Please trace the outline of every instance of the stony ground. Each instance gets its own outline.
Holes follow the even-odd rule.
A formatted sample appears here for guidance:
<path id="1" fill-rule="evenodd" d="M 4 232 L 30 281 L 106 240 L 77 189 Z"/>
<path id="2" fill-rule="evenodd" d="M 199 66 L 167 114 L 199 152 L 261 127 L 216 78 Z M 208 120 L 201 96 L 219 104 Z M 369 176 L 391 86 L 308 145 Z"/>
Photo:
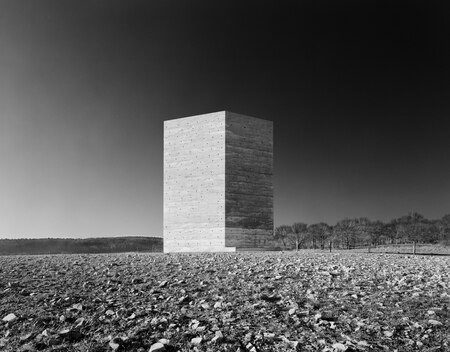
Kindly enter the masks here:
<path id="1" fill-rule="evenodd" d="M 299 252 L 295 253 L 258 253 L 169 255 L 136 254 L 102 255 L 9 256 L 0 257 L 0 350 L 9 351 L 230 351 L 450 351 L 450 257 Z"/>

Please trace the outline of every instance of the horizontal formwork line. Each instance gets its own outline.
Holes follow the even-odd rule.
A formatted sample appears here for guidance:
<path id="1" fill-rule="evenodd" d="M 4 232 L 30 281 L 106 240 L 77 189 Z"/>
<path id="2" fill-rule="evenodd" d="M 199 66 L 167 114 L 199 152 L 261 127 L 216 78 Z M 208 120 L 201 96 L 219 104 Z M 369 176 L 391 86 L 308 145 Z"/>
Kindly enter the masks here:
<path id="1" fill-rule="evenodd" d="M 273 150 L 268 148 L 266 149 L 254 148 L 250 146 L 241 146 L 235 145 L 228 143 L 230 144 L 225 144 L 225 153 L 228 155 L 232 153 L 234 153 L 233 149 L 246 150 L 260 152 L 264 154 L 269 154 L 269 156 L 273 156 Z"/>
<path id="2" fill-rule="evenodd" d="M 250 193 L 242 192 L 229 192 L 226 190 L 225 194 L 227 199 L 227 196 L 238 195 L 251 196 L 256 198 L 261 197 L 265 197 L 265 198 L 269 197 L 272 198 L 273 196 L 273 194 L 268 195 L 260 194 L 261 193 L 255 194 L 254 192 Z"/>

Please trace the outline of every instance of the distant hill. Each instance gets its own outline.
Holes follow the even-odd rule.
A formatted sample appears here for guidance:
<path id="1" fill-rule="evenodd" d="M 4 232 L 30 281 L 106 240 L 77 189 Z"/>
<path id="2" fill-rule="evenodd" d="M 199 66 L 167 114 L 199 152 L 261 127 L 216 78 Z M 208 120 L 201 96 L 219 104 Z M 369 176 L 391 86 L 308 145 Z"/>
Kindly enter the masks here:
<path id="1" fill-rule="evenodd" d="M 73 239 L 55 238 L 33 239 L 0 239 L 0 255 L 27 254 L 61 254 L 84 253 L 111 253 L 136 251 L 143 252 L 163 252 L 163 239 L 159 237 L 106 237 L 104 238 L 93 238 Z"/>

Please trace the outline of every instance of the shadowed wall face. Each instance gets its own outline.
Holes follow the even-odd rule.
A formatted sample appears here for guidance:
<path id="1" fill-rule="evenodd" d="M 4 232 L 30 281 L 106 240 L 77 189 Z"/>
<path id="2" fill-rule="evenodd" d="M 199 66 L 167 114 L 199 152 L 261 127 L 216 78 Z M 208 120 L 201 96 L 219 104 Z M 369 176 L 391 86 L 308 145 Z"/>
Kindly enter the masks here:
<path id="1" fill-rule="evenodd" d="M 267 241 L 273 233 L 273 122 L 228 112 L 226 116 L 226 156 L 225 169 L 226 179 L 225 183 L 226 191 L 226 245 L 241 248 L 257 248 L 264 247 Z"/>
<path id="2" fill-rule="evenodd" d="M 164 125 L 164 252 L 234 251 L 241 248 L 261 248 L 273 233 L 273 188 L 272 184 L 273 162 L 273 150 L 272 122 L 262 120 L 223 111 L 214 113 L 166 121 Z"/>

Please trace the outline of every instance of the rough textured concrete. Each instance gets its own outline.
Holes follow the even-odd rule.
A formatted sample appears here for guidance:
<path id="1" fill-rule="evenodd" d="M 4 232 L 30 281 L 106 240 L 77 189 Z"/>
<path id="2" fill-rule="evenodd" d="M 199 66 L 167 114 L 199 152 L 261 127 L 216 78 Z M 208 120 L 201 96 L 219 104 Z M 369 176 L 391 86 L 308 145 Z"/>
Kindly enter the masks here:
<path id="1" fill-rule="evenodd" d="M 192 251 L 225 251 L 225 121 L 225 112 L 215 113 L 165 121 L 164 126 L 164 252 Z"/>
<path id="2" fill-rule="evenodd" d="M 273 231 L 273 122 L 227 112 L 226 119 L 225 168 L 226 179 L 225 183 L 226 233 L 226 246 L 232 246 L 240 248 L 255 248 L 265 246 Z"/>
<path id="3" fill-rule="evenodd" d="M 273 230 L 273 188 L 272 184 L 273 162 L 273 152 L 272 122 L 223 111 L 219 112 L 165 121 L 164 126 L 164 252 L 233 251 L 244 248 L 261 248 Z"/>

